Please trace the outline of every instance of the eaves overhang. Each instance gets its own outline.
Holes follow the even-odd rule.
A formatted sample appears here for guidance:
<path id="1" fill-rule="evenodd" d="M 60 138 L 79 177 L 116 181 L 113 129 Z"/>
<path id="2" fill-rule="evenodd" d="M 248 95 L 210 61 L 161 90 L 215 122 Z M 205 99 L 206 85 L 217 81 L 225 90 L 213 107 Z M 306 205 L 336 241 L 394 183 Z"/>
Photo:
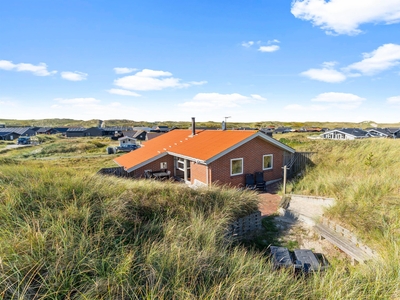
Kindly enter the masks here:
<path id="1" fill-rule="evenodd" d="M 198 163 L 202 164 L 206 164 L 207 163 L 203 160 L 196 158 L 188 156 L 173 152 L 167 151 L 168 154 L 172 156 L 177 157 L 184 159 L 185 159 Z"/>
<path id="2" fill-rule="evenodd" d="M 114 159 L 114 162 L 121 166 L 125 168 L 123 169 L 129 173 L 152 162 L 169 154 L 166 152 L 161 152 L 161 153 L 151 158 L 136 165 L 129 168 L 127 168 L 124 166 L 120 164 L 116 161 Z"/>

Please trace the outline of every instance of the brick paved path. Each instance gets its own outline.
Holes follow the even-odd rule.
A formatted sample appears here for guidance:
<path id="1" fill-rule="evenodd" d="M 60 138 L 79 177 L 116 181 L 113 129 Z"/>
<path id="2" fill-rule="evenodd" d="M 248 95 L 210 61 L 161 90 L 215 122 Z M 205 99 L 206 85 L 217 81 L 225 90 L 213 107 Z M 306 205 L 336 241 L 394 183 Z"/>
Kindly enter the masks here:
<path id="1" fill-rule="evenodd" d="M 267 216 L 273 214 L 278 210 L 279 204 L 281 200 L 281 196 L 277 194 L 277 192 L 280 184 L 278 181 L 278 183 L 268 186 L 267 192 L 264 192 L 259 194 L 259 209 L 261 213 L 261 216 Z"/>

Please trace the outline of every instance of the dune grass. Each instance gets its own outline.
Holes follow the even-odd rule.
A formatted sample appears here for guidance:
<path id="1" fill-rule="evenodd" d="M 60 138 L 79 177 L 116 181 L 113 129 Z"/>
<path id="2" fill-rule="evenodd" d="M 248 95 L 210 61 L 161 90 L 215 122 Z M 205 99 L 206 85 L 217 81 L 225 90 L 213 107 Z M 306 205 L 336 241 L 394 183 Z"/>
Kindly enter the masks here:
<path id="1" fill-rule="evenodd" d="M 296 278 L 289 272 L 279 272 L 273 271 L 265 253 L 246 249 L 224 239 L 225 228 L 229 222 L 254 210 L 257 204 L 257 196 L 252 192 L 216 187 L 209 189 L 192 190 L 183 185 L 150 181 L 135 181 L 95 175 L 91 172 L 77 172 L 73 168 L 29 163 L 16 163 L 7 159 L 0 166 L 0 298 L 9 299 L 322 299 L 388 299 L 397 293 L 399 275 L 397 267 L 380 260 L 368 266 L 349 267 L 340 263 L 326 273 Z"/>
<path id="2" fill-rule="evenodd" d="M 378 140 L 338 142 L 326 141 L 308 141 L 305 137 L 297 136 L 292 142 L 303 151 L 318 151 L 314 158 L 315 166 L 307 171 L 304 177 L 290 183 L 288 188 L 296 193 L 336 197 L 338 205 L 328 212 L 329 216 L 349 225 L 380 252 L 381 257 L 367 265 L 349 266 L 346 262 L 332 261 L 332 266 L 326 273 L 294 278 L 290 272 L 277 272 L 273 270 L 265 252 L 235 244 L 224 238 L 225 228 L 229 222 L 254 210 L 258 200 L 254 193 L 218 187 L 195 190 L 171 182 L 135 181 L 95 175 L 97 169 L 112 164 L 110 157 L 86 157 L 45 160 L 20 159 L 24 149 L 10 151 L 0 155 L 0 299 L 396 299 L 400 298 L 400 273 L 398 269 L 400 226 L 398 178 L 400 174 L 397 140 Z M 56 139 L 47 141 L 45 145 L 59 143 Z"/>
<path id="3" fill-rule="evenodd" d="M 369 139 L 360 141 L 322 141 L 314 142 L 312 150 L 319 152 L 314 156 L 315 167 L 309 169 L 304 177 L 289 184 L 287 189 L 291 192 L 305 194 L 334 197 L 337 201 L 337 205 L 328 211 L 327 215 L 348 225 L 365 239 L 384 249 L 393 243 L 400 243 L 400 179 L 399 140 L 381 139 Z"/>
<path id="4" fill-rule="evenodd" d="M 35 137 L 39 144 L 21 148 L 17 148 L 5 150 L 6 149 L 1 150 L 2 144 L 0 143 L 1 156 L 21 160 L 50 159 L 56 159 L 76 157 L 88 157 L 92 156 L 107 155 L 106 150 L 107 146 L 114 146 L 118 145 L 118 141 L 113 141 L 108 137 L 96 137 L 74 138 L 66 138 L 60 135 L 39 135 Z M 4 147 L 8 144 L 14 144 L 17 142 L 7 142 L 7 144 L 3 142 Z"/>

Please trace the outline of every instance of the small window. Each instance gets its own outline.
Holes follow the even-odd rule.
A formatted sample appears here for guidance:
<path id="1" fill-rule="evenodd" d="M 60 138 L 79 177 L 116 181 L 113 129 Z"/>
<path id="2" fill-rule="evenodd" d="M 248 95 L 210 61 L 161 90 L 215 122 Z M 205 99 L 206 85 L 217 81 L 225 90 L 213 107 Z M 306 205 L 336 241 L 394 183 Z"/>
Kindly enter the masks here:
<path id="1" fill-rule="evenodd" d="M 244 174 L 243 173 L 243 158 L 237 158 L 235 159 L 231 159 L 231 176 L 236 175 Z"/>
<path id="2" fill-rule="evenodd" d="M 182 171 L 184 171 L 184 162 L 182 161 L 177 161 L 177 169 L 178 169 Z"/>
<path id="3" fill-rule="evenodd" d="M 160 165 L 160 169 L 167 169 L 167 162 L 161 162 Z"/>
<path id="4" fill-rule="evenodd" d="M 184 166 L 184 160 L 185 159 L 179 158 L 177 162 L 177 169 L 183 171 L 185 171 Z"/>
<path id="5" fill-rule="evenodd" d="M 273 168 L 273 155 L 271 154 L 267 155 L 264 155 L 263 158 L 263 170 L 268 170 Z"/>

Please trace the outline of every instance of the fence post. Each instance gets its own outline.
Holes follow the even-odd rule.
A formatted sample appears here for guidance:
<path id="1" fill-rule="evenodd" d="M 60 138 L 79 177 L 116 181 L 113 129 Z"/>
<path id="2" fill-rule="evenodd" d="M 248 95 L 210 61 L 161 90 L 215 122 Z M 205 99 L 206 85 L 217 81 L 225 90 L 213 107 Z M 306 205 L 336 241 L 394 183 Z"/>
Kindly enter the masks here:
<path id="1" fill-rule="evenodd" d="M 286 165 L 282 168 L 284 169 L 283 184 L 283 194 L 285 197 L 286 193 L 286 189 L 287 173 L 287 165 Z"/>

